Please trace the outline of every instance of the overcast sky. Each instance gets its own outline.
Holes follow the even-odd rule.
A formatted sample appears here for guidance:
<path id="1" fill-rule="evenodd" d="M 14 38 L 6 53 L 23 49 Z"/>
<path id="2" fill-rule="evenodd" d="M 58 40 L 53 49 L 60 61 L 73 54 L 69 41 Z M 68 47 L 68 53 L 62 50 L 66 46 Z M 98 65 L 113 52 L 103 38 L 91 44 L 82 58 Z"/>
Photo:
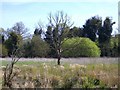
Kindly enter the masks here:
<path id="1" fill-rule="evenodd" d="M 112 17 L 113 21 L 117 22 L 116 23 L 113 28 L 114 28 L 115 31 L 117 27 L 118 29 L 118 1 L 120 0 L 73 0 L 63 0 L 56 2 L 54 1 L 56 0 L 40 0 L 42 1 L 34 0 L 35 1 L 31 0 L 11 0 L 11 2 L 8 0 L 1 0 L 0 5 L 0 27 L 1 27 L 5 29 L 10 28 L 17 22 L 22 21 L 25 25 L 28 29 L 29 28 L 31 33 L 35 32 L 34 31 L 35 26 L 36 27 L 38 22 L 41 21 L 45 26 L 48 22 L 47 18 L 49 13 L 52 12 L 53 14 L 57 11 L 63 11 L 63 12 L 68 14 L 68 15 L 74 23 L 74 25 L 72 26 L 82 27 L 82 26 L 85 22 L 85 21 L 93 16 L 97 15 L 102 17 L 103 21 L 107 16 Z"/>

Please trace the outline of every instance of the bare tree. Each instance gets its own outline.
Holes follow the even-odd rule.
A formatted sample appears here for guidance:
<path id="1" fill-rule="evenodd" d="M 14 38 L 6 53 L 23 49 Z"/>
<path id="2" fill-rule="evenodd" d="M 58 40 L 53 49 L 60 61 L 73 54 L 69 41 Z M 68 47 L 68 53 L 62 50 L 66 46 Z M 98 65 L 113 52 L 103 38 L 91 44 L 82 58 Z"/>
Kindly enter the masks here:
<path id="1" fill-rule="evenodd" d="M 59 66 L 60 64 L 61 55 L 62 49 L 61 48 L 63 41 L 66 36 L 67 32 L 68 34 L 69 28 L 74 24 L 70 22 L 70 19 L 66 13 L 65 15 L 62 11 L 58 11 L 55 15 L 53 15 L 50 13 L 48 18 L 49 22 L 49 25 L 47 26 L 51 27 L 51 34 L 53 35 L 48 36 L 47 34 L 45 40 L 48 41 L 46 40 L 51 40 L 49 44 L 50 44 L 51 48 L 55 50 L 55 52 L 57 55 L 58 62 L 57 62 Z"/>
<path id="2" fill-rule="evenodd" d="M 11 89 L 12 89 L 12 80 L 17 74 L 18 73 L 13 73 L 13 69 L 15 64 L 17 63 L 20 58 L 21 58 L 22 54 L 20 51 L 20 47 L 19 49 L 14 49 L 14 51 L 12 53 L 12 61 L 6 65 L 6 68 L 5 68 L 3 80 L 4 80 L 3 86 L 8 87 Z"/>
<path id="3" fill-rule="evenodd" d="M 16 22 L 12 28 L 8 28 L 7 31 L 8 36 L 11 31 L 12 31 L 19 35 L 23 37 L 23 39 L 25 39 L 29 37 L 30 37 L 30 33 L 29 32 L 28 33 L 29 29 L 25 27 L 24 23 L 20 21 L 21 22 Z"/>

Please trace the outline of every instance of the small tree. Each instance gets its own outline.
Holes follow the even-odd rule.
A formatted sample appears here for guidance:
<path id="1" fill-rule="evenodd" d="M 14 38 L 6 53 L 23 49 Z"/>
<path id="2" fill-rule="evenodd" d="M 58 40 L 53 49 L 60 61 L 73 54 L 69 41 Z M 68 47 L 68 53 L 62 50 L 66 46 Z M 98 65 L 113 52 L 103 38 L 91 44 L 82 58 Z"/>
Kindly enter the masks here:
<path id="1" fill-rule="evenodd" d="M 4 81 L 3 86 L 9 87 L 11 90 L 12 86 L 12 80 L 16 75 L 16 73 L 13 73 L 13 70 L 14 66 L 18 61 L 21 57 L 22 55 L 22 50 L 21 52 L 22 48 L 22 39 L 23 39 L 20 33 L 15 32 L 17 31 L 11 30 L 13 31 L 9 31 L 8 34 L 8 38 L 5 42 L 5 45 L 8 50 L 8 52 L 9 56 L 13 59 L 10 61 L 11 62 L 7 64 L 4 72 L 4 79 L 3 77 Z"/>
<path id="2" fill-rule="evenodd" d="M 12 80 L 16 75 L 18 73 L 13 73 L 13 70 L 14 66 L 18 61 L 21 57 L 22 55 L 20 48 L 16 48 L 18 49 L 14 48 L 13 52 L 12 50 L 12 56 L 11 54 L 12 61 L 6 65 L 6 67 L 4 73 L 3 81 L 4 81 L 3 85 L 4 87 L 8 87 L 12 90 Z"/>
<path id="3" fill-rule="evenodd" d="M 46 35 L 45 40 L 45 41 L 49 43 L 51 50 L 52 48 L 55 52 L 58 60 L 58 65 L 60 65 L 61 53 L 62 50 L 61 49 L 62 42 L 67 35 L 65 34 L 68 32 L 68 28 L 72 26 L 71 21 L 70 23 L 70 18 L 66 15 L 68 14 L 64 14 L 61 10 L 61 12 L 57 12 L 54 17 L 50 12 L 48 19 L 49 21 L 49 26 L 47 27 L 49 27 L 47 31 L 45 37 Z"/>

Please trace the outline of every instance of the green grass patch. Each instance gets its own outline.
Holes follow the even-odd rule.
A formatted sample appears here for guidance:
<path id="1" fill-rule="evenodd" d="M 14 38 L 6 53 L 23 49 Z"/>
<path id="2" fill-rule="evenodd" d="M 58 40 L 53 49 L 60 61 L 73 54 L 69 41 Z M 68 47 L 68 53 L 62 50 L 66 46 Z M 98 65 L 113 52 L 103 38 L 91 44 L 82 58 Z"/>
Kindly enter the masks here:
<path id="1" fill-rule="evenodd" d="M 34 66 L 42 64 L 43 62 L 44 64 L 44 62 L 36 61 L 18 61 L 15 65 L 21 66 L 22 65 L 33 65 Z M 9 61 L 2 61 L 2 66 L 5 66 L 11 62 Z M 47 65 L 48 64 L 55 65 L 57 63 L 53 61 L 49 62 L 45 62 Z"/>

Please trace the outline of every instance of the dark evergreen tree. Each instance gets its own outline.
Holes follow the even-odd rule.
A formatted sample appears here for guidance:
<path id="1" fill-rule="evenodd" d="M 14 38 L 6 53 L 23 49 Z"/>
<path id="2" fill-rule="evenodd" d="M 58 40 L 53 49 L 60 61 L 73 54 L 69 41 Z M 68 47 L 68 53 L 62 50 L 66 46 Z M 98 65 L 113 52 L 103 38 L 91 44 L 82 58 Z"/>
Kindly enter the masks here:
<path id="1" fill-rule="evenodd" d="M 112 26 L 116 23 L 115 22 L 111 22 L 113 21 L 108 17 L 105 18 L 107 19 L 105 19 L 102 27 L 100 29 L 99 27 L 98 33 L 99 39 L 98 37 L 99 43 L 103 43 L 108 41 L 109 42 L 112 35 L 111 34 L 113 30 Z"/>
<path id="2" fill-rule="evenodd" d="M 111 41 L 111 39 L 112 35 L 111 35 L 113 30 L 112 26 L 116 23 L 115 22 L 111 22 L 113 21 L 108 17 L 105 18 L 107 19 L 105 19 L 102 27 L 100 29 L 99 27 L 98 34 L 98 38 L 99 46 L 101 49 L 101 56 L 111 56 L 112 54 Z"/>
<path id="3" fill-rule="evenodd" d="M 4 37 L 5 36 L 0 34 L 0 44 L 3 44 L 5 40 Z"/>
<path id="4" fill-rule="evenodd" d="M 53 58 L 57 57 L 56 52 L 54 48 L 53 39 L 53 31 L 51 26 L 48 26 L 47 29 L 45 36 L 44 40 L 45 38 L 45 40 L 49 45 L 51 50 L 50 51 L 48 54 L 48 57 L 55 57 Z"/>
<path id="5" fill-rule="evenodd" d="M 83 25 L 83 36 L 86 37 L 90 38 L 92 41 L 96 41 L 97 36 L 96 38 L 96 36 L 99 28 L 101 27 L 102 23 L 102 19 L 100 17 L 96 16 L 95 16 L 91 18 L 86 21 L 85 25 Z"/>
<path id="6" fill-rule="evenodd" d="M 67 36 L 68 38 L 77 37 L 82 37 L 83 36 L 83 32 L 82 28 L 79 28 L 74 26 L 74 27 L 70 29 L 68 35 Z"/>
<path id="7" fill-rule="evenodd" d="M 41 38 L 42 30 L 41 28 L 36 28 L 34 32 L 34 35 L 39 35 Z"/>
<path id="8" fill-rule="evenodd" d="M 0 44 L 3 44 L 5 40 L 5 32 L 3 28 L 0 28 Z"/>
<path id="9" fill-rule="evenodd" d="M 5 45 L 8 50 L 8 55 L 11 56 L 14 50 L 18 48 L 19 40 L 19 38 L 15 32 L 11 32 L 9 35 L 8 39 L 5 41 Z"/>

